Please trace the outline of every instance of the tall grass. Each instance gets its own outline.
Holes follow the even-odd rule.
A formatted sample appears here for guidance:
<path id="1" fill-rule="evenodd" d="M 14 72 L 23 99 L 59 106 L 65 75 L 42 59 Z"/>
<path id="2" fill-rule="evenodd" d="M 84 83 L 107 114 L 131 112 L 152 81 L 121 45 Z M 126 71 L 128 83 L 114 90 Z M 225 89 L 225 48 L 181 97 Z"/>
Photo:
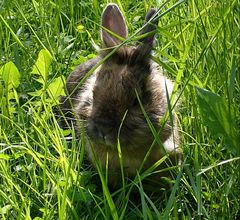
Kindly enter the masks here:
<path id="1" fill-rule="evenodd" d="M 168 1 L 159 13 L 160 19 L 154 60 L 164 67 L 167 75 L 175 81 L 175 88 L 178 92 L 180 103 L 178 117 L 184 155 L 184 161 L 175 180 L 171 193 L 162 192 L 152 195 L 144 191 L 138 175 L 134 181 L 114 192 L 109 189 L 100 166 L 96 171 L 87 165 L 84 155 L 85 140 L 75 138 L 74 130 L 65 131 L 60 129 L 54 115 L 59 96 L 64 94 L 62 88 L 65 79 L 76 65 L 96 55 L 93 44 L 100 45 L 99 24 L 101 13 L 108 1 L 92 1 L 60 0 L 50 1 L 2 0 L 0 4 L 0 153 L 0 219 L 238 219 L 240 215 L 240 162 L 240 130 L 240 90 L 239 57 L 240 27 L 239 23 L 240 7 L 239 1 L 204 0 Z M 163 1 L 115 1 L 125 14 L 131 35 L 141 27 L 145 13 L 151 7 L 161 8 Z M 135 189 L 134 196 L 130 193 Z M 72 136 L 71 140 L 65 136 Z M 100 174 L 100 180 L 96 178 Z"/>

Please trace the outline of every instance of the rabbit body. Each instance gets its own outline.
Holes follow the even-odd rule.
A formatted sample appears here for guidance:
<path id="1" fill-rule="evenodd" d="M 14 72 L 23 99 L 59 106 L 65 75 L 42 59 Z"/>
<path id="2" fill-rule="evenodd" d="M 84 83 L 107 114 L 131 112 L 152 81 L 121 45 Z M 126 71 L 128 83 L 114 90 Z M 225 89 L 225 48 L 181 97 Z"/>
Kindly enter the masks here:
<path id="1" fill-rule="evenodd" d="M 77 133 L 81 136 L 81 129 L 85 128 L 87 139 L 85 149 L 87 156 L 93 165 L 96 158 L 104 168 L 108 164 L 108 170 L 110 184 L 115 185 L 121 177 L 120 157 L 121 158 L 125 174 L 130 177 L 134 177 L 139 169 L 151 146 L 151 151 L 144 164 L 142 169 L 147 169 L 166 154 L 169 154 L 171 158 L 181 155 L 181 151 L 178 146 L 179 142 L 177 124 L 173 114 L 173 127 L 168 119 L 164 126 L 159 125 L 168 110 L 167 97 L 167 92 L 170 98 L 173 88 L 173 83 L 163 75 L 160 67 L 149 58 L 153 45 L 154 36 L 150 35 L 144 38 L 138 46 L 130 47 L 124 45 L 118 48 L 109 58 L 96 68 L 90 76 L 86 78 L 83 84 L 77 88 L 79 83 L 94 66 L 95 66 L 117 46 L 123 41 L 107 32 L 105 29 L 112 31 L 122 38 L 127 38 L 127 30 L 125 21 L 117 5 L 113 4 L 109 4 L 104 11 L 102 17 L 102 38 L 105 48 L 97 57 L 86 62 L 78 66 L 70 75 L 67 80 L 66 87 L 67 92 L 71 96 L 63 98 L 62 110 L 65 114 L 74 124 Z M 147 24 L 143 30 L 142 34 L 150 32 L 157 28 L 152 24 Z M 156 139 L 149 126 L 149 122 L 159 134 L 158 141 L 153 141 Z M 155 10 L 152 9 L 146 16 L 146 23 L 153 17 Z M 177 160 L 172 159 L 173 164 L 177 164 Z M 121 150 L 121 156 L 118 148 L 119 143 Z"/>

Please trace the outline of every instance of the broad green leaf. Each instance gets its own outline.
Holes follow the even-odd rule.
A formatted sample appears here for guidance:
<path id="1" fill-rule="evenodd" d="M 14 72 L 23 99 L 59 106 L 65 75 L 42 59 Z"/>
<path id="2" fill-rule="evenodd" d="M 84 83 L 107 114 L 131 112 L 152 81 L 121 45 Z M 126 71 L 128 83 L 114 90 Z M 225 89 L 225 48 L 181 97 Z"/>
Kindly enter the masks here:
<path id="1" fill-rule="evenodd" d="M 214 136 L 219 137 L 223 137 L 226 141 L 231 149 L 235 152 L 239 152 L 239 143 L 235 121 L 234 111 L 232 106 L 223 98 L 216 94 L 204 89 L 197 87 L 196 89 L 197 91 L 198 103 L 201 116 L 206 125 L 209 127 L 210 131 Z"/>
<path id="2" fill-rule="evenodd" d="M 65 94 L 64 89 L 64 85 L 65 85 L 64 81 L 62 77 L 57 77 L 59 78 L 54 79 L 54 81 L 48 86 L 47 91 L 50 97 L 54 99 L 54 100 L 59 98 L 62 94 L 64 96 Z"/>
<path id="3" fill-rule="evenodd" d="M 34 92 L 29 92 L 28 94 L 35 97 L 40 97 L 43 93 L 43 89 L 40 89 Z"/>
<path id="4" fill-rule="evenodd" d="M 32 73 L 32 74 L 36 74 L 42 76 L 37 80 L 41 83 L 44 84 L 46 82 L 49 72 L 50 66 L 52 61 L 52 57 L 49 51 L 42 49 L 39 53 L 38 58 L 33 68 Z"/>
<path id="5" fill-rule="evenodd" d="M 2 76 L 2 78 L 6 87 L 8 88 L 8 90 L 14 87 L 15 88 L 17 88 L 19 86 L 20 82 L 20 74 L 15 64 L 11 61 L 5 64 L 5 65 L 1 67 L 0 72 L 0 76 Z"/>

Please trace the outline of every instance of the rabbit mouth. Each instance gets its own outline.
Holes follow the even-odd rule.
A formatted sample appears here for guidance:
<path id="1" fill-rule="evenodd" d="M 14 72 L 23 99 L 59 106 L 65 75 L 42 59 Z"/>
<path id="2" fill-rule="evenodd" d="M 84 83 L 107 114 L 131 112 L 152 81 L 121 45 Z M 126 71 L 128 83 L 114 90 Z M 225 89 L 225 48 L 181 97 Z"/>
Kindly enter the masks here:
<path id="1" fill-rule="evenodd" d="M 112 136 L 106 135 L 101 138 L 103 139 L 99 139 L 99 141 L 100 143 L 105 145 L 108 146 L 115 146 L 116 145 L 116 141 L 112 139 L 114 138 L 110 137 Z"/>
<path id="2" fill-rule="evenodd" d="M 115 147 L 117 144 L 117 140 L 116 140 L 109 135 L 105 135 L 99 136 L 101 135 L 95 135 L 95 136 L 91 134 L 88 133 L 88 136 L 92 142 L 99 144 L 100 144 L 110 147 Z"/>

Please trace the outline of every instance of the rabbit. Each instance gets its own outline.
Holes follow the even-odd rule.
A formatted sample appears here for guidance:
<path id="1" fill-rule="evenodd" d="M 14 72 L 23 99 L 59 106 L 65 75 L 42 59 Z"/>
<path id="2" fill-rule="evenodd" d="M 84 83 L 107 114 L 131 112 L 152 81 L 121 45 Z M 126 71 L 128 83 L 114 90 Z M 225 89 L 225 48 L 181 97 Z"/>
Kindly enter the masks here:
<path id="1" fill-rule="evenodd" d="M 85 152 L 90 163 L 95 166 L 96 159 L 103 168 L 108 167 L 108 182 L 111 186 L 115 186 L 121 178 L 121 169 L 119 155 L 118 144 L 120 144 L 122 161 L 124 173 L 128 178 L 134 178 L 139 171 L 144 159 L 149 152 L 142 169 L 145 170 L 158 161 L 165 155 L 169 155 L 171 164 L 177 165 L 181 157 L 182 153 L 179 146 L 180 141 L 176 119 L 173 114 L 173 127 L 168 119 L 163 127 L 160 122 L 168 111 L 167 96 L 167 92 L 170 97 L 173 90 L 173 82 L 164 76 L 161 67 L 150 59 L 151 52 L 153 49 L 155 36 L 158 20 L 154 19 L 156 14 L 157 9 L 150 9 L 145 18 L 145 23 L 141 33 L 143 36 L 139 41 L 136 46 L 127 46 L 122 42 L 128 38 L 128 31 L 124 17 L 119 8 L 116 4 L 111 3 L 107 5 L 102 14 L 101 21 L 101 37 L 103 46 L 96 57 L 81 64 L 73 71 L 67 79 L 66 86 L 67 97 L 63 97 L 61 101 L 61 108 L 70 127 L 73 125 L 77 134 L 81 137 L 81 132 L 84 128 L 86 136 Z M 148 124 L 148 119 L 159 134 L 160 144 L 155 138 Z M 96 69 L 87 77 L 87 74 L 94 66 Z M 167 160 L 165 160 L 160 167 L 166 168 Z M 105 61 L 99 64 L 105 57 Z M 166 174 L 160 172 L 160 176 Z M 156 181 L 161 181 L 158 177 Z M 144 110 L 147 115 L 144 115 Z"/>

